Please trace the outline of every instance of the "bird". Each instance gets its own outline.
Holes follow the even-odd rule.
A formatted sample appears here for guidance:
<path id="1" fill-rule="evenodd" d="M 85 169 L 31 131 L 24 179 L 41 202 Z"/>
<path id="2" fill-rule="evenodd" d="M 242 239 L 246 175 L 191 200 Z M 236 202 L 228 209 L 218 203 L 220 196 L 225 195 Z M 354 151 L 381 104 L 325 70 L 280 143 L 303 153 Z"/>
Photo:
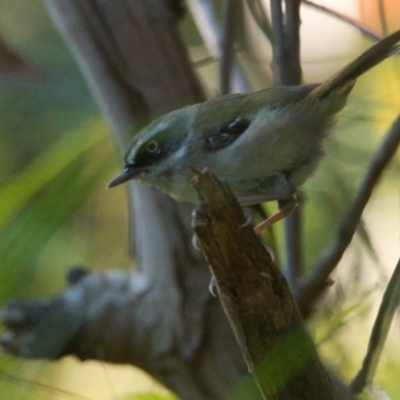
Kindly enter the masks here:
<path id="1" fill-rule="evenodd" d="M 264 223 L 264 227 L 256 228 L 257 234 L 292 211 L 297 203 L 298 189 L 315 171 L 324 155 L 323 146 L 324 140 L 332 131 L 337 120 L 337 113 L 344 108 L 357 78 L 399 50 L 400 30 L 392 34 L 376 43 L 338 72 L 320 84 L 309 84 L 293 86 L 278 86 L 250 93 L 228 94 L 198 104 L 190 105 L 168 113 L 156 119 L 136 134 L 124 158 L 125 164 L 123 171 L 107 184 L 109 189 L 130 180 L 135 179 L 155 187 L 179 201 L 198 203 L 199 198 L 191 182 L 193 175 L 192 169 L 202 170 L 206 168 L 228 183 L 241 205 L 246 206 L 273 200 L 278 200 L 279 211 Z"/>

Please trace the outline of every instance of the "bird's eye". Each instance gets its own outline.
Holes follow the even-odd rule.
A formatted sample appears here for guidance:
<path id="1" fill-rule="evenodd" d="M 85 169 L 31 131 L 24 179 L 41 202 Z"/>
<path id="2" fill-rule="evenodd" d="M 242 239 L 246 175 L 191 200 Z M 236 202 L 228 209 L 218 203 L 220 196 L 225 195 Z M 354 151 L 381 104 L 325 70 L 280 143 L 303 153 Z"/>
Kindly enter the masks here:
<path id="1" fill-rule="evenodd" d="M 155 153 L 159 148 L 159 143 L 155 140 L 151 140 L 146 144 L 146 148 L 149 153 Z"/>

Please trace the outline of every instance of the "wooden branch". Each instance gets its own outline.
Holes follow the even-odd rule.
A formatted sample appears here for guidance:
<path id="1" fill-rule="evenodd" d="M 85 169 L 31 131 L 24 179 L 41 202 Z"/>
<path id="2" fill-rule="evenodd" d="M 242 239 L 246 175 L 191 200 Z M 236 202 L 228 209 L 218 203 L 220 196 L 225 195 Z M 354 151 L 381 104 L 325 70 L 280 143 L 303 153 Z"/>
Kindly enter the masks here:
<path id="1" fill-rule="evenodd" d="M 300 57 L 300 0 L 285 0 L 285 16 L 282 10 L 282 4 L 280 0 L 271 2 L 271 10 L 274 36 L 273 49 L 274 81 L 275 85 L 297 85 L 301 84 L 302 76 Z M 301 240 L 302 234 L 301 214 L 302 212 L 301 207 L 297 207 L 284 221 L 285 227 L 285 249 L 287 261 L 286 270 L 290 286 L 294 290 L 303 271 L 303 249 Z"/>
<path id="2" fill-rule="evenodd" d="M 300 38 L 299 34 L 300 20 L 300 16 L 299 12 L 300 4 L 299 0 L 285 0 L 286 14 L 283 13 L 281 0 L 271 0 L 271 11 L 273 26 L 273 61 L 274 85 L 297 85 L 301 83 L 302 78 L 300 60 Z"/>
<path id="3" fill-rule="evenodd" d="M 247 223 L 240 206 L 226 183 L 220 183 L 211 172 L 201 173 L 195 172 L 194 186 L 199 195 L 200 205 L 195 214 L 193 225 L 200 245 L 209 263 L 222 305 L 229 320 L 249 369 L 256 381 L 264 398 L 279 400 L 336 399 L 333 389 L 326 372 L 319 361 L 314 345 L 302 321 L 285 279 L 254 232 L 252 226 Z"/>
<path id="4" fill-rule="evenodd" d="M 286 18 L 284 47 L 285 45 L 284 56 L 279 67 L 282 84 L 291 85 L 298 85 L 302 83 L 302 72 L 300 58 L 300 0 L 285 0 Z M 286 274 L 289 280 L 289 284 L 292 290 L 296 287 L 303 272 L 303 245 L 302 241 L 303 233 L 302 226 L 302 204 L 301 201 L 299 205 L 284 221 L 285 233 Z"/>
<path id="5" fill-rule="evenodd" d="M 231 92 L 231 79 L 233 62 L 234 48 L 233 50 L 234 42 L 235 24 L 237 21 L 238 2 L 235 0 L 225 0 L 224 4 L 223 27 L 220 40 L 221 56 L 219 68 L 220 90 L 221 94 L 227 94 Z"/>
<path id="6" fill-rule="evenodd" d="M 284 40 L 284 17 L 282 8 L 282 4 L 281 0 L 271 0 L 270 4 L 271 12 L 272 23 L 273 41 L 272 45 L 273 49 L 273 56 L 272 67 L 274 79 L 274 85 L 278 86 L 283 84 L 281 76 L 282 72 L 281 66 L 284 56 L 285 41 Z"/>
<path id="7" fill-rule="evenodd" d="M 300 58 L 300 26 L 301 22 L 300 13 L 300 0 L 285 0 L 285 15 L 286 19 L 285 28 L 285 50 L 286 52 L 285 56 L 286 60 L 282 76 L 283 78 L 283 84 L 288 85 L 297 85 L 302 83 L 302 72 Z"/>

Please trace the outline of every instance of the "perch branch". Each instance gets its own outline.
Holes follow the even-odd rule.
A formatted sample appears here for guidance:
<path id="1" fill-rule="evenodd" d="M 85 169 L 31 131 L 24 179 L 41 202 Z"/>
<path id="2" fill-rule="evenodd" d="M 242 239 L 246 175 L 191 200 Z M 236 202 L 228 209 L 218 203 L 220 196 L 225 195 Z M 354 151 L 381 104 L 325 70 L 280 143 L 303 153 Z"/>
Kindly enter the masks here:
<path id="1" fill-rule="evenodd" d="M 195 173 L 194 185 L 199 195 L 200 205 L 195 214 L 193 224 L 201 248 L 209 263 L 222 305 L 229 320 L 249 369 L 265 398 L 277 400 L 320 399 L 322 394 L 325 399 L 336 399 L 334 392 L 326 372 L 319 361 L 315 348 L 302 320 L 285 279 L 254 232 L 252 227 L 245 223 L 246 219 L 236 199 L 226 183 L 220 183 L 211 172 Z"/>

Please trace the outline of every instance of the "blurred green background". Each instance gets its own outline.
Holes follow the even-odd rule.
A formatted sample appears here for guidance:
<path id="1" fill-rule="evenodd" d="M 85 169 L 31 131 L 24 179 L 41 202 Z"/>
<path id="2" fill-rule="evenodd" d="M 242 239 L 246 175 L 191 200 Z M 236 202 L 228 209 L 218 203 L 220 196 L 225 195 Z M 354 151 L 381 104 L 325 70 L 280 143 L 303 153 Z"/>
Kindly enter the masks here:
<path id="1" fill-rule="evenodd" d="M 0 4 L 0 33 L 10 47 L 39 68 L 42 75 L 39 80 L 0 78 L 0 297 L 2 303 L 11 298 L 37 298 L 55 294 L 64 288 L 66 271 L 73 265 L 83 265 L 93 269 L 130 268 L 132 263 L 127 254 L 127 215 L 124 189 L 105 191 L 105 185 L 121 165 L 107 128 L 66 46 L 53 27 L 41 2 L 28 0 L 2 0 Z M 349 380 L 358 371 L 365 352 L 370 329 L 382 292 L 399 256 L 400 230 L 400 164 L 398 156 L 385 174 L 366 212 L 364 221 L 369 237 L 359 235 L 354 241 L 335 277 L 336 283 L 310 325 L 327 363 L 333 365 Z M 309 267 L 334 238 L 335 230 L 354 192 L 371 155 L 400 109 L 400 60 L 396 57 L 376 68 L 360 80 L 341 119 L 336 134 L 327 140 L 327 157 L 314 177 L 305 185 L 305 262 Z M 0 356 L 0 398 L 9 399 L 120 398 L 135 390 L 164 392 L 157 384 L 133 368 L 112 366 L 93 362 L 79 363 L 69 358 L 55 363 L 22 361 L 6 356 Z M 400 348 L 397 337 L 392 333 L 387 344 L 377 380 L 394 399 L 400 399 L 400 383 L 396 376 L 400 371 Z M 355 45 L 351 52 L 329 61 L 307 56 L 304 60 L 305 76 L 311 81 L 319 81 L 331 73 L 362 50 Z M 268 86 L 262 63 L 248 47 L 240 48 L 240 58 L 251 77 L 253 89 Z M 208 54 L 187 15 L 182 28 L 194 62 L 207 58 Z M 216 94 L 216 63 L 199 63 L 199 73 L 210 94 Z M 329 71 L 322 76 L 311 74 L 320 64 Z M 282 227 L 276 226 L 278 240 L 282 249 Z M 255 49 L 259 55 L 264 51 L 263 47 Z M 392 332 L 399 328 L 398 319 Z"/>

